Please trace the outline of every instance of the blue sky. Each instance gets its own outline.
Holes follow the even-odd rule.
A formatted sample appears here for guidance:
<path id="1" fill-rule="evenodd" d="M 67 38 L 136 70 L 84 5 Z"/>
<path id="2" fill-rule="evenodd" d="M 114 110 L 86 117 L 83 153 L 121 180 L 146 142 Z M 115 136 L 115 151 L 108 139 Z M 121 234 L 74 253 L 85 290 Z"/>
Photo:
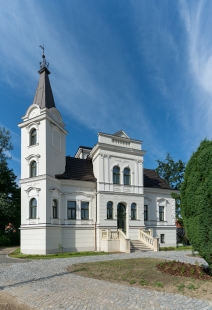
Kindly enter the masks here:
<path id="1" fill-rule="evenodd" d="M 14 148 L 10 165 L 20 178 L 20 131 L 17 125 L 33 100 L 39 77 L 38 71 L 42 53 L 39 45 L 44 44 L 46 58 L 50 65 L 50 79 L 56 105 L 62 115 L 69 134 L 67 138 L 67 154 L 73 156 L 79 145 L 93 146 L 97 141 L 97 132 L 115 133 L 122 128 L 131 138 L 143 140 L 143 149 L 147 151 L 144 164 L 146 168 L 157 168 L 156 159 L 164 160 L 168 151 L 175 160 L 181 159 L 186 162 L 203 138 L 212 139 L 212 47 L 211 24 L 212 1 L 120 0 L 94 0 L 32 1 L 0 0 L 0 73 L 0 101 L 1 105 L 0 125 L 10 129 Z"/>

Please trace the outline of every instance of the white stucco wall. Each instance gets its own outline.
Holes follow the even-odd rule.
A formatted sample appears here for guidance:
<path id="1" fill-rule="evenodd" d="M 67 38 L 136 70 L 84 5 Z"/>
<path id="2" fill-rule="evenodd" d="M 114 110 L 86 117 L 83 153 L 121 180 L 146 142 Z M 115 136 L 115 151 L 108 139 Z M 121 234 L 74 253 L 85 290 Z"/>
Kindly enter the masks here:
<path id="1" fill-rule="evenodd" d="M 101 229 L 117 229 L 117 205 L 122 202 L 126 208 L 126 236 L 134 241 L 139 239 L 139 228 L 151 228 L 155 237 L 160 237 L 161 233 L 165 235 L 165 243 L 160 246 L 168 246 L 176 244 L 175 213 L 175 203 L 171 196 L 171 192 L 167 190 L 143 187 L 143 157 L 145 153 L 142 149 L 142 142 L 130 139 L 124 132 L 120 131 L 117 135 L 99 134 L 97 144 L 89 154 L 92 158 L 94 174 L 98 183 L 74 180 L 59 180 L 55 178 L 55 174 L 61 174 L 65 171 L 66 133 L 63 127 L 62 119 L 58 111 L 54 107 L 48 111 L 44 109 L 40 110 L 38 106 L 31 105 L 23 118 L 24 122 L 20 124 L 21 130 L 21 198 L 22 202 L 21 221 L 21 252 L 31 254 L 42 254 L 58 252 L 60 244 L 65 251 L 79 251 L 101 249 Z M 76 201 L 76 219 L 67 219 L 67 201 Z M 36 219 L 30 219 L 30 201 L 33 197 L 37 200 L 37 215 Z M 89 202 L 89 219 L 81 220 L 81 202 Z M 118 166 L 120 170 L 120 184 L 113 184 L 113 166 Z M 37 163 L 37 176 L 31 178 L 29 171 L 30 164 L 34 159 Z M 33 128 L 37 130 L 37 143 L 30 147 L 30 133 Z M 123 176 L 124 168 L 130 168 L 130 185 L 125 185 Z M 107 219 L 107 201 L 113 202 L 113 219 Z M 58 218 L 53 220 L 52 204 L 54 199 L 58 202 Z M 136 203 L 136 220 L 131 219 L 131 203 Z M 159 206 L 164 206 L 164 221 L 159 222 Z M 148 220 L 144 222 L 144 204 L 148 205 Z M 104 246 L 115 249 L 112 244 Z M 86 156 L 91 151 L 87 151 Z"/>

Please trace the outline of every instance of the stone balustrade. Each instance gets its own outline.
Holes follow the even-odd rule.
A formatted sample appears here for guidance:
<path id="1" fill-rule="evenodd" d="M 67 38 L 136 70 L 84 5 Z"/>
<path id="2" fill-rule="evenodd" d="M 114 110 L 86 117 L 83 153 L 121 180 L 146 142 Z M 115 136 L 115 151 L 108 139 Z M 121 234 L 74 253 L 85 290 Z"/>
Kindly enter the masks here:
<path id="1" fill-rule="evenodd" d="M 110 230 L 104 229 L 106 230 L 101 230 L 101 250 L 107 252 L 121 252 L 130 253 L 130 239 L 128 239 L 122 230 L 123 229 L 114 230 Z"/>
<path id="2" fill-rule="evenodd" d="M 140 230 L 140 235 L 139 233 L 140 241 L 142 242 L 150 248 L 154 250 L 155 251 L 159 251 L 159 238 L 154 238 L 151 236 L 151 232 L 149 231 L 148 233 L 141 229 Z"/>

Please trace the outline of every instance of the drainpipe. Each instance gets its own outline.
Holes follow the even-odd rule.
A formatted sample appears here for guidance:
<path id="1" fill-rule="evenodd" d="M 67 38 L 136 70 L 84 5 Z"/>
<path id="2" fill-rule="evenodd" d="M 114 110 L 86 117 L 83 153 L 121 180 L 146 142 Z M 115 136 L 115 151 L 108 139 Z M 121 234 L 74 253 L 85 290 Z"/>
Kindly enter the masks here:
<path id="1" fill-rule="evenodd" d="M 97 233 L 96 229 L 97 219 L 97 181 L 96 184 L 96 213 L 95 228 L 95 251 L 97 251 Z"/>

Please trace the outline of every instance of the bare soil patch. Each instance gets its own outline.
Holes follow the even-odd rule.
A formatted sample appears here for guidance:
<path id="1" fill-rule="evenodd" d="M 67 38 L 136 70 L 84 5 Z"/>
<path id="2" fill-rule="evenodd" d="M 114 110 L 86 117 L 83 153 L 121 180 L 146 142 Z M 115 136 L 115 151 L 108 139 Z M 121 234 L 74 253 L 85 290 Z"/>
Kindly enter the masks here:
<path id="1" fill-rule="evenodd" d="M 31 310 L 36 308 L 31 308 L 25 304 L 23 303 L 18 302 L 17 299 L 6 292 L 0 292 L 0 310 Z"/>
<path id="2" fill-rule="evenodd" d="M 156 265 L 157 269 L 165 273 L 170 274 L 176 276 L 180 276 L 204 280 L 212 281 L 212 278 L 210 274 L 210 269 L 198 265 L 200 264 L 193 265 L 175 261 L 166 261 L 168 262 L 163 262 Z"/>
<path id="3" fill-rule="evenodd" d="M 188 271 L 180 272 L 186 268 L 187 264 L 178 265 L 179 269 L 179 273 L 171 271 L 172 272 L 161 270 L 166 264 L 170 264 L 169 261 L 165 261 L 160 259 L 146 258 L 140 258 L 138 259 L 115 260 L 111 261 L 90 263 L 85 263 L 73 265 L 67 268 L 67 271 L 78 275 L 111 282 L 127 285 L 170 293 L 179 294 L 206 300 L 212 300 L 212 277 L 206 273 L 201 274 L 200 266 L 195 266 L 188 264 Z M 162 267 L 157 268 L 158 265 Z M 199 274 L 200 277 L 196 276 Z"/>

